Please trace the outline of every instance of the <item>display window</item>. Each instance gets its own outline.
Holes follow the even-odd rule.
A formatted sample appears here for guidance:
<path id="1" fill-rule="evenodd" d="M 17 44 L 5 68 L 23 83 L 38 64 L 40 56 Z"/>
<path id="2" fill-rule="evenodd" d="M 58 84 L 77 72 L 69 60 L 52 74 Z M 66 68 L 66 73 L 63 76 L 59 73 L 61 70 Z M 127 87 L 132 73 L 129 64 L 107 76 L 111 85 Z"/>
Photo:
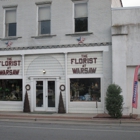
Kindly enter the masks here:
<path id="1" fill-rule="evenodd" d="M 1 79 L 0 82 L 0 101 L 22 101 L 22 79 Z"/>
<path id="2" fill-rule="evenodd" d="M 76 102 L 80 101 L 83 102 L 81 101 L 89 102 L 96 101 L 100 102 L 101 100 L 101 79 L 99 78 L 76 78 L 74 79 L 70 79 L 70 101 L 73 102 L 71 101 Z"/>

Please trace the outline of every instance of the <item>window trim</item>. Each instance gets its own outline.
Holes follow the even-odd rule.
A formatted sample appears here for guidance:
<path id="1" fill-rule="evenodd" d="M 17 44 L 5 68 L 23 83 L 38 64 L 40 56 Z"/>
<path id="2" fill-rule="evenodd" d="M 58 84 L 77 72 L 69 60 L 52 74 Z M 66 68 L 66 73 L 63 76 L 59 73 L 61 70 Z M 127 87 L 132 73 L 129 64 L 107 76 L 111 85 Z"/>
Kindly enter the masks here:
<path id="1" fill-rule="evenodd" d="M 4 8 L 4 38 L 13 38 L 17 37 L 17 6 L 13 5 L 15 6 L 6 6 L 2 7 Z M 8 10 L 15 10 L 16 12 L 16 16 L 15 14 L 16 18 L 16 23 L 15 21 L 16 25 L 16 35 L 14 36 L 9 36 L 8 33 L 7 29 L 6 16 L 6 11 L 10 11 Z M 9 24 L 9 23 L 8 22 L 8 24 Z"/>
<path id="2" fill-rule="evenodd" d="M 104 85 L 103 74 L 95 74 L 94 76 L 91 74 L 86 75 L 88 74 L 76 75 L 78 74 L 74 75 L 68 75 L 68 94 L 69 92 L 68 97 L 68 103 L 71 104 L 80 104 L 84 102 L 71 102 L 70 99 L 70 79 L 73 79 L 80 78 L 78 79 L 83 78 L 100 78 L 100 82 L 101 86 L 100 85 L 101 91 L 101 102 L 97 102 L 100 104 L 103 104 L 103 109 L 104 107 L 104 98 L 105 96 L 103 92 Z M 85 104 L 96 104 L 96 102 L 85 102 Z"/>
<path id="3" fill-rule="evenodd" d="M 73 36 L 86 35 L 90 35 L 94 33 L 92 32 L 74 32 L 76 33 L 64 34 L 67 36 Z"/>
<path id="4" fill-rule="evenodd" d="M 75 3 L 88 2 L 90 0 L 70 0 Z"/>
<path id="5" fill-rule="evenodd" d="M 75 35 L 77 33 L 81 33 L 82 34 L 84 32 L 88 32 L 89 30 L 89 25 L 88 20 L 89 22 L 88 18 L 88 14 L 89 16 L 88 11 L 88 1 L 90 0 L 72 0 L 73 4 L 74 9 L 73 7 L 74 11 L 73 9 L 74 14 L 73 21 L 73 26 L 74 24 L 73 28 Z M 87 20 L 87 31 L 76 32 L 75 29 L 75 18 L 76 20 L 75 15 L 75 4 L 80 4 L 81 3 L 86 3 L 87 5 L 87 18 L 86 16 Z M 82 17 L 77 17 L 80 18 L 84 18 Z"/>
<path id="6" fill-rule="evenodd" d="M 51 1 L 46 1 L 42 2 L 37 2 L 34 4 L 39 5 L 51 4 L 53 2 Z"/>
<path id="7" fill-rule="evenodd" d="M 37 4 L 37 35 L 38 37 L 43 36 L 51 36 L 51 4 L 49 1 L 46 5 L 46 2 L 44 5 L 44 2 L 39 2 L 41 3 Z M 50 20 L 46 20 L 49 21 L 50 21 L 50 33 L 48 34 L 41 34 L 39 31 L 39 22 L 43 21 L 47 21 L 45 20 L 39 20 L 39 8 L 41 7 L 45 7 L 48 6 L 50 7 Z M 35 38 L 37 37 L 33 37 L 31 38 Z"/>
<path id="8" fill-rule="evenodd" d="M 0 40 L 4 41 L 7 40 L 16 40 L 23 37 L 18 36 L 20 37 L 17 36 L 13 37 L 15 36 L 10 36 L 8 37 L 0 38 Z"/>
<path id="9" fill-rule="evenodd" d="M 79 79 L 86 79 L 87 80 L 87 79 L 91 79 L 92 81 L 93 79 L 98 79 L 100 82 L 98 83 L 100 86 L 99 86 L 99 91 L 100 91 L 100 99 L 97 100 L 97 99 L 94 99 L 94 100 L 84 100 L 84 102 L 101 102 L 101 78 L 100 77 L 82 78 L 80 77 L 80 78 L 69 78 L 70 84 L 69 86 L 70 86 L 70 91 L 69 92 L 71 93 L 70 91 L 72 91 L 72 88 L 71 88 L 71 79 L 73 81 L 73 79 L 76 80 L 76 79 L 79 80 Z M 78 101 L 78 102 L 83 102 L 83 100 L 71 100 L 71 97 L 70 97 L 70 102 L 77 102 Z M 86 92 L 85 95 L 87 94 Z M 74 94 L 76 94 L 73 92 Z M 82 96 L 84 96 L 83 94 Z M 95 83 L 94 86 L 95 86 Z M 81 95 L 79 96 L 80 97 Z M 96 82 L 97 83 L 97 82 Z M 81 86 L 80 86 L 81 87 Z M 88 87 L 89 87 L 89 86 Z M 79 90 L 80 91 L 80 90 Z M 87 92 L 88 92 L 88 91 Z M 89 94 L 89 93 L 88 93 Z M 91 93 L 90 93 L 91 94 Z"/>
<path id="10" fill-rule="evenodd" d="M 16 8 L 18 7 L 18 5 L 7 5 L 2 7 L 5 9 L 14 8 Z"/>

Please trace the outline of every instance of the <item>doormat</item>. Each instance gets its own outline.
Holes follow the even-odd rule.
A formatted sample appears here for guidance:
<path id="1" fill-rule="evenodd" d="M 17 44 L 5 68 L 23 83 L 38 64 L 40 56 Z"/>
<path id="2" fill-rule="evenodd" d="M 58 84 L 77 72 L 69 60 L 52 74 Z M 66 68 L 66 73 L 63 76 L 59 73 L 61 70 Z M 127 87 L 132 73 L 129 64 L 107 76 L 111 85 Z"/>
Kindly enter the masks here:
<path id="1" fill-rule="evenodd" d="M 32 112 L 29 114 L 53 114 L 57 112 L 55 112 Z"/>

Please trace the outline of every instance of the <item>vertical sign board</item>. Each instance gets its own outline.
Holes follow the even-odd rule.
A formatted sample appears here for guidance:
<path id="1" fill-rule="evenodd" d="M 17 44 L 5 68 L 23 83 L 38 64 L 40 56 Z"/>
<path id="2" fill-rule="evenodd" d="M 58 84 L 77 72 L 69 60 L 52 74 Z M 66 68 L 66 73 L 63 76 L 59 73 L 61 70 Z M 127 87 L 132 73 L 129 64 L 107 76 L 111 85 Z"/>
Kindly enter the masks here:
<path id="1" fill-rule="evenodd" d="M 21 75 L 22 74 L 21 69 L 22 65 L 21 67 L 21 57 L 19 56 L 9 56 L 7 57 L 0 57 L 0 76 L 9 75 Z"/>
<path id="2" fill-rule="evenodd" d="M 138 65 L 135 69 L 134 77 L 133 88 L 133 93 L 132 102 L 132 106 L 133 108 L 137 108 L 138 104 L 138 71 L 140 67 L 140 65 Z"/>

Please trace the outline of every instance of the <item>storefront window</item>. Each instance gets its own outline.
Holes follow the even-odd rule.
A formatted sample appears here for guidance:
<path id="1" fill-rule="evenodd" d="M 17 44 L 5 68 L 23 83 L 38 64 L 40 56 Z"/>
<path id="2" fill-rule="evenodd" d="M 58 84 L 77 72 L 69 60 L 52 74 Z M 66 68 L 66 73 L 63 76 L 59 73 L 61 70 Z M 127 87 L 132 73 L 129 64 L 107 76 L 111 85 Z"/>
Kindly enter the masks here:
<path id="1" fill-rule="evenodd" d="M 2 79 L 4 80 L 0 80 L 0 101 L 22 101 L 22 80 L 20 79 Z"/>
<path id="2" fill-rule="evenodd" d="M 100 78 L 80 78 L 78 79 L 70 79 L 70 101 L 89 101 L 87 102 L 92 101 L 99 101 L 100 103 L 101 99 L 101 89 Z"/>

